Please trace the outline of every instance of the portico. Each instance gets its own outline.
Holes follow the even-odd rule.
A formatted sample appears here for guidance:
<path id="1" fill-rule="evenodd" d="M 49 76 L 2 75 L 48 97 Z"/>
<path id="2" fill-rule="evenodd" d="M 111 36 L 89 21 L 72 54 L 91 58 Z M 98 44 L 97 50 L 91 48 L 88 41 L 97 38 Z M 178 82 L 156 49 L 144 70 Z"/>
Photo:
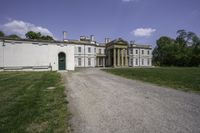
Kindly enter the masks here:
<path id="1" fill-rule="evenodd" d="M 128 46 L 128 42 L 127 42 L 120 38 L 119 38 L 115 40 L 106 44 L 106 48 L 107 54 L 106 52 L 107 60 L 106 65 L 112 67 L 128 67 L 128 59 L 127 52 Z"/>

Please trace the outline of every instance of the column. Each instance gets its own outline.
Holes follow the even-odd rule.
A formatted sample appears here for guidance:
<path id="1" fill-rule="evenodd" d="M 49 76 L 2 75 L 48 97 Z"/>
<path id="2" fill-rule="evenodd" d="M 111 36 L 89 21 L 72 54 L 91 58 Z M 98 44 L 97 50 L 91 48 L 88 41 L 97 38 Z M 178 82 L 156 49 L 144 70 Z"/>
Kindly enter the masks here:
<path id="1" fill-rule="evenodd" d="M 124 49 L 122 49 L 121 52 L 121 66 L 124 66 Z"/>
<path id="2" fill-rule="evenodd" d="M 117 52 L 118 50 L 118 55 L 117 60 L 118 58 L 117 65 L 118 66 L 120 66 L 120 49 L 118 47 Z"/>
<path id="3" fill-rule="evenodd" d="M 116 67 L 116 49 L 114 47 L 113 51 L 114 49 L 113 56 L 113 67 Z"/>
<path id="4" fill-rule="evenodd" d="M 128 66 L 128 61 L 127 54 L 127 50 L 125 50 L 125 66 Z"/>
<path id="5" fill-rule="evenodd" d="M 97 56 L 97 59 L 96 64 L 98 68 L 99 65 L 99 58 Z"/>
<path id="6" fill-rule="evenodd" d="M 108 66 L 110 66 L 111 65 L 110 60 L 111 60 L 110 57 L 110 48 L 108 51 Z"/>
<path id="7" fill-rule="evenodd" d="M 105 67 L 105 58 L 103 56 L 103 67 Z"/>

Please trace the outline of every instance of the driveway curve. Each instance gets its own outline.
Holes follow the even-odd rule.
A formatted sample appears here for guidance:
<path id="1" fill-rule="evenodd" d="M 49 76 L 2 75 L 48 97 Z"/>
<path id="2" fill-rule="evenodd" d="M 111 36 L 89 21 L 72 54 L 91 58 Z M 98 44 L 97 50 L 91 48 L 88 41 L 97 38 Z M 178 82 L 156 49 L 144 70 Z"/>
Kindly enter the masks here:
<path id="1" fill-rule="evenodd" d="M 92 69 L 81 69 L 75 72 L 62 73 L 66 80 L 66 86 L 68 94 L 69 105 L 72 113 L 73 114 L 72 121 L 73 128 L 75 133 L 200 133 L 200 95 L 189 93 L 179 91 L 146 83 L 134 80 L 131 80 L 109 74 L 93 67 Z"/>

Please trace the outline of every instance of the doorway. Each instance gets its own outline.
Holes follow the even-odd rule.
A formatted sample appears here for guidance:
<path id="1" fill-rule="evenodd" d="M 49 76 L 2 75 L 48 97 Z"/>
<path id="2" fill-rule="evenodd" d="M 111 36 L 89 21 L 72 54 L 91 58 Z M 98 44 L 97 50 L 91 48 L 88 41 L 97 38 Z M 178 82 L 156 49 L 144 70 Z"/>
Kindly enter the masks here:
<path id="1" fill-rule="evenodd" d="M 66 70 L 66 57 L 65 53 L 62 52 L 58 54 L 58 66 L 59 70 Z"/>

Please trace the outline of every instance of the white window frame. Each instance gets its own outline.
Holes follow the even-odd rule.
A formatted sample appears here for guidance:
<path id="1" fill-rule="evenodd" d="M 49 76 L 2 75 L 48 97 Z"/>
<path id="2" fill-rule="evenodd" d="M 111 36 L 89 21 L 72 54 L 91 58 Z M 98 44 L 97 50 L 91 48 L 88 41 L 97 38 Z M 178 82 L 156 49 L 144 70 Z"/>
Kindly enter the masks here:
<path id="1" fill-rule="evenodd" d="M 144 50 L 142 50 L 142 56 L 144 54 Z"/>
<path id="2" fill-rule="evenodd" d="M 88 58 L 88 66 L 91 66 L 91 58 Z"/>
<path id="3" fill-rule="evenodd" d="M 133 54 L 133 49 L 130 49 L 130 54 Z"/>
<path id="4" fill-rule="evenodd" d="M 147 64 L 150 65 L 150 59 L 148 57 L 147 62 Z"/>
<path id="5" fill-rule="evenodd" d="M 142 59 L 142 65 L 144 65 L 144 59 Z"/>
<path id="6" fill-rule="evenodd" d="M 88 53 L 91 53 L 91 47 L 88 47 Z"/>
<path id="7" fill-rule="evenodd" d="M 80 58 L 78 58 L 78 66 L 81 66 L 82 64 L 82 59 Z"/>
<path id="8" fill-rule="evenodd" d="M 78 52 L 81 53 L 81 47 L 78 47 Z"/>
<path id="9" fill-rule="evenodd" d="M 138 54 L 138 51 L 137 48 L 135 54 Z"/>

